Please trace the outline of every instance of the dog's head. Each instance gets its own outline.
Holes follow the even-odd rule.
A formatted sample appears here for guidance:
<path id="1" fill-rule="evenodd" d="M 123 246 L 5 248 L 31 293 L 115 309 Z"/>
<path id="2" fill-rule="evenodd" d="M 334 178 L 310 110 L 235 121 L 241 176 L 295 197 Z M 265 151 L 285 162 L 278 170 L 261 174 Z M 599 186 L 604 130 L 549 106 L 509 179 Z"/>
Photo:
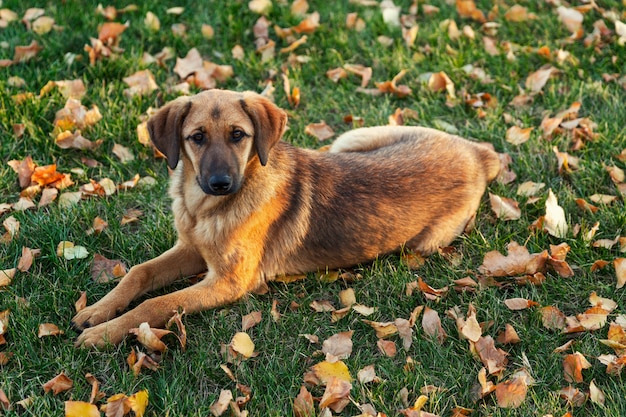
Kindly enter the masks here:
<path id="1" fill-rule="evenodd" d="M 223 195 L 235 193 L 241 187 L 246 167 L 249 163 L 259 163 L 264 166 L 268 160 L 271 150 L 282 136 L 287 119 L 286 114 L 268 99 L 252 92 L 241 93 L 223 90 L 209 90 L 190 97 L 181 97 L 165 105 L 148 121 L 148 130 L 154 146 L 167 157 L 169 167 L 174 169 L 181 158 L 192 165 L 199 185 L 205 193 L 213 195 Z"/>

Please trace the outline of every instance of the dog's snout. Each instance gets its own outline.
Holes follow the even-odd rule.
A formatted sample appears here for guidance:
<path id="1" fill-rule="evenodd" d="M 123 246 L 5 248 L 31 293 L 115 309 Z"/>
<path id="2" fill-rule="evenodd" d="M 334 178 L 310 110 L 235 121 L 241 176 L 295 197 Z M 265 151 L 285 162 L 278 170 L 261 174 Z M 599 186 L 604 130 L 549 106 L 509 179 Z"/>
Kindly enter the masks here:
<path id="1" fill-rule="evenodd" d="M 216 194 L 227 194 L 231 189 L 233 185 L 233 178 L 229 175 L 214 175 L 209 178 L 209 186 L 212 192 Z"/>

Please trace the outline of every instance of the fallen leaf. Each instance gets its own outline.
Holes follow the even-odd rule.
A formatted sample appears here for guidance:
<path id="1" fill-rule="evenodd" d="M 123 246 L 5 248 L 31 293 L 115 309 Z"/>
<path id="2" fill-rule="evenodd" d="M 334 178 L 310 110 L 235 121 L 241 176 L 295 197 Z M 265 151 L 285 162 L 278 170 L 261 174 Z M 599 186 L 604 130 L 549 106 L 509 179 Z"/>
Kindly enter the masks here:
<path id="1" fill-rule="evenodd" d="M 57 256 L 65 258 L 66 260 L 83 259 L 87 257 L 89 253 L 85 247 L 76 245 L 72 242 L 66 241 L 61 241 L 57 246 L 57 251 L 56 249 Z"/>
<path id="2" fill-rule="evenodd" d="M 504 302 L 509 309 L 514 311 L 527 309 L 527 308 L 540 305 L 539 303 L 523 298 L 514 298 L 510 299 L 506 299 Z"/>
<path id="3" fill-rule="evenodd" d="M 79 401 L 65 401 L 65 417 L 101 417 L 101 414 L 96 405 L 90 403 Z"/>
<path id="4" fill-rule="evenodd" d="M 502 197 L 491 193 L 489 193 L 490 202 L 492 211 L 494 212 L 497 218 L 505 221 L 510 220 L 517 220 L 521 218 L 521 210 L 517 201 L 506 197 Z"/>
<path id="5" fill-rule="evenodd" d="M 124 94 L 128 97 L 141 96 L 148 94 L 157 89 L 158 89 L 158 85 L 157 85 L 153 75 L 150 70 L 142 70 L 122 79 L 130 87 L 124 90 Z"/>
<path id="6" fill-rule="evenodd" d="M 374 365 L 368 365 L 358 371 L 357 376 L 357 380 L 362 384 L 373 382 L 375 383 L 380 382 L 380 378 L 376 374 Z"/>
<path id="7" fill-rule="evenodd" d="M 520 377 L 512 379 L 500 383 L 495 386 L 495 393 L 497 401 L 499 407 L 506 408 L 516 408 L 522 405 L 526 397 L 528 387 L 524 377 Z"/>
<path id="8" fill-rule="evenodd" d="M 213 416 L 217 417 L 222 415 L 228 408 L 233 398 L 232 392 L 229 390 L 221 390 L 219 398 L 209 407 L 209 409 L 213 415 Z"/>
<path id="9" fill-rule="evenodd" d="M 626 258 L 616 258 L 613 262 L 616 274 L 617 281 L 616 288 L 622 288 L 626 283 Z"/>
<path id="10" fill-rule="evenodd" d="M 508 322 L 505 326 L 505 330 L 500 333 L 497 338 L 496 341 L 501 344 L 516 344 L 521 342 L 521 340 L 513 327 Z"/>
<path id="11" fill-rule="evenodd" d="M 319 408 L 323 409 L 327 407 L 338 413 L 340 413 L 350 401 L 349 396 L 353 385 L 349 382 L 339 378 L 332 378 L 327 384 L 323 395 L 319 403 Z"/>
<path id="12" fill-rule="evenodd" d="M 566 322 L 565 320 L 566 318 L 565 314 L 560 311 L 557 307 L 551 306 L 541 307 L 540 311 L 542 319 L 543 326 L 548 329 L 553 330 L 561 330 L 565 328 Z"/>
<path id="13" fill-rule="evenodd" d="M 256 311 L 248 314 L 242 317 L 242 331 L 245 331 L 244 332 L 262 321 L 262 312 L 260 311 Z"/>
<path id="14" fill-rule="evenodd" d="M 583 383 L 582 369 L 587 369 L 591 367 L 591 365 L 582 354 L 578 352 L 574 352 L 573 354 L 566 355 L 563 361 L 564 373 L 565 378 L 567 382 L 572 382 Z"/>
<path id="15" fill-rule="evenodd" d="M 422 318 L 422 327 L 427 335 L 435 339 L 439 344 L 443 344 L 447 338 L 447 334 L 441 325 L 441 321 L 438 312 L 428 307 L 425 307 Z"/>
<path id="16" fill-rule="evenodd" d="M 335 135 L 334 131 L 331 127 L 327 125 L 325 121 L 322 121 L 318 123 L 314 123 L 310 124 L 305 127 L 305 133 L 315 137 L 320 141 L 324 141 L 329 139 Z"/>
<path id="17" fill-rule="evenodd" d="M 123 277 L 126 273 L 127 269 L 126 265 L 121 260 L 111 260 L 99 254 L 94 254 L 91 269 L 91 274 L 92 278 L 95 282 L 104 283 Z"/>
<path id="18" fill-rule="evenodd" d="M 69 378 L 62 372 L 47 382 L 43 386 L 45 392 L 53 391 L 54 396 L 62 392 L 70 390 L 73 386 L 73 381 Z"/>
<path id="19" fill-rule="evenodd" d="M 38 330 L 38 338 L 40 338 L 48 336 L 55 336 L 64 334 L 64 332 L 58 328 L 55 324 L 49 323 L 43 323 L 45 324 L 40 324 Z"/>
<path id="20" fill-rule="evenodd" d="M 387 338 L 398 333 L 398 329 L 394 322 L 376 322 L 364 319 L 363 322 L 369 325 L 374 328 L 377 338 L 382 339 Z"/>
<path id="21" fill-rule="evenodd" d="M 35 251 L 33 249 L 26 247 L 22 247 L 22 253 L 20 258 L 18 262 L 17 269 L 22 272 L 26 272 L 29 270 L 33 263 L 35 255 Z"/>
<path id="22" fill-rule="evenodd" d="M 548 256 L 548 252 L 544 251 L 540 253 L 531 254 L 524 246 L 520 246 L 517 242 L 511 241 L 507 246 L 508 255 L 506 257 L 497 251 L 488 252 L 484 257 L 483 263 L 479 268 L 480 272 L 489 276 L 498 277 L 503 277 L 523 275 L 532 275 L 539 272 L 545 272 L 545 267 Z"/>
<path id="23" fill-rule="evenodd" d="M 583 14 L 577 10 L 573 8 L 568 8 L 560 5 L 557 9 L 557 12 L 561 21 L 568 30 L 573 34 L 577 34 L 582 28 Z"/>
<path id="24" fill-rule="evenodd" d="M 315 411 L 313 398 L 311 394 L 304 385 L 301 388 L 299 393 L 295 399 L 293 405 L 293 410 L 295 417 L 315 417 Z"/>
<path id="25" fill-rule="evenodd" d="M 566 236 L 569 229 L 563 208 L 558 205 L 558 200 L 550 188 L 548 197 L 545 204 L 546 208 L 543 225 L 544 229 L 551 235 L 558 238 L 563 238 Z"/>
<path id="26" fill-rule="evenodd" d="M 353 346 L 352 340 L 353 330 L 336 334 L 325 340 L 322 345 L 322 351 L 326 356 L 326 361 L 332 363 L 342 359 L 346 359 L 351 355 Z"/>
<path id="27" fill-rule="evenodd" d="M 506 141 L 510 143 L 515 145 L 519 145 L 526 142 L 530 139 L 530 135 L 534 127 L 525 128 L 521 128 L 517 126 L 511 126 L 506 133 Z"/>
<path id="28" fill-rule="evenodd" d="M 592 402 L 601 406 L 604 406 L 606 397 L 602 390 L 599 389 L 595 383 L 595 380 L 592 380 L 589 387 L 590 392 L 589 393 L 589 397 Z"/>
<path id="29" fill-rule="evenodd" d="M 149 395 L 147 390 L 142 390 L 130 396 L 126 400 L 126 402 L 130 408 L 134 413 L 134 417 L 143 417 L 148 404 Z"/>
<path id="30" fill-rule="evenodd" d="M 533 93 L 539 93 L 543 88 L 553 73 L 559 72 L 557 69 L 550 65 L 546 65 L 538 70 L 529 74 L 527 78 L 525 83 L 526 89 Z"/>
<path id="31" fill-rule="evenodd" d="M 388 357 L 395 357 L 397 353 L 397 350 L 395 342 L 382 339 L 377 340 L 377 346 L 379 351 L 384 355 Z"/>
<path id="32" fill-rule="evenodd" d="M 571 406 L 576 407 L 580 407 L 586 402 L 587 398 L 587 394 L 583 392 L 577 388 L 570 386 L 564 388 L 559 391 L 559 396 L 563 399 L 567 401 Z M 567 413 L 564 417 L 571 417 L 571 413 Z"/>
<path id="33" fill-rule="evenodd" d="M 237 332 L 233 337 L 229 346 L 237 353 L 241 354 L 246 359 L 254 356 L 254 350 L 255 346 L 253 342 L 248 334 L 244 332 Z"/>
<path id="34" fill-rule="evenodd" d="M 481 361 L 488 371 L 488 375 L 496 374 L 500 374 L 505 368 L 508 362 L 507 353 L 495 347 L 494 341 L 491 336 L 487 335 L 481 337 L 475 344 L 475 349 Z"/>
<path id="35" fill-rule="evenodd" d="M 332 378 L 341 379 L 348 382 L 353 381 L 348 368 L 343 361 L 338 361 L 331 363 L 327 361 L 323 361 L 311 367 L 311 371 L 316 379 L 316 384 L 326 385 Z"/>

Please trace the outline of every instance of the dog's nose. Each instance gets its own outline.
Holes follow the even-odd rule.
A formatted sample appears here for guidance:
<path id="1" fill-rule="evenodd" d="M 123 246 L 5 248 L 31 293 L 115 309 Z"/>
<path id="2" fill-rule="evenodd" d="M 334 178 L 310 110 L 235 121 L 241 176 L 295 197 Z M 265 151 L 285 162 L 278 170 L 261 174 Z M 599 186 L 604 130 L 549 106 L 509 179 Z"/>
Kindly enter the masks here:
<path id="1" fill-rule="evenodd" d="M 231 176 L 227 175 L 214 175 L 209 178 L 209 186 L 212 191 L 217 194 L 224 194 L 228 193 L 231 189 L 233 184 L 233 180 Z"/>

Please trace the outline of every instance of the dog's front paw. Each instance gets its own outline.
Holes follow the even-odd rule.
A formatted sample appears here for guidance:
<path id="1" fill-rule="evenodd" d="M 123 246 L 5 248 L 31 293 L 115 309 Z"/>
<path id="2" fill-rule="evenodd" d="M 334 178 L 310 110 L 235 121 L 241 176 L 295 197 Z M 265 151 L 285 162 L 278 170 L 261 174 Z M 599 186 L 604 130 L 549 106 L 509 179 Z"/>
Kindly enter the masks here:
<path id="1" fill-rule="evenodd" d="M 71 321 L 74 328 L 81 330 L 95 326 L 108 321 L 115 317 L 117 312 L 116 310 L 106 307 L 102 307 L 97 303 L 93 305 L 86 307 L 75 315 Z"/>
<path id="2" fill-rule="evenodd" d="M 106 322 L 90 328 L 86 328 L 77 338 L 75 342 L 75 347 L 79 348 L 98 349 L 103 349 L 107 347 L 119 344 L 128 333 L 128 329 L 115 326 L 115 320 L 110 322 Z"/>

